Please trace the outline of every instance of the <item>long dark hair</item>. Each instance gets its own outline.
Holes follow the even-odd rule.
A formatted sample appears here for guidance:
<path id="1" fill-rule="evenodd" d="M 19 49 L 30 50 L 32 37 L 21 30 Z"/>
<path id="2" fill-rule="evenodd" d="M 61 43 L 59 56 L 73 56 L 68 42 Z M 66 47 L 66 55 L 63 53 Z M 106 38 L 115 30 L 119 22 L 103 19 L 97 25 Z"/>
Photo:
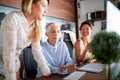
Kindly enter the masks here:
<path id="1" fill-rule="evenodd" d="M 80 31 L 82 29 L 83 25 L 88 24 L 86 25 L 90 25 L 89 26 L 92 30 L 92 27 L 90 23 L 88 22 L 90 21 L 86 21 L 82 22 L 82 23 L 79 29 Z"/>

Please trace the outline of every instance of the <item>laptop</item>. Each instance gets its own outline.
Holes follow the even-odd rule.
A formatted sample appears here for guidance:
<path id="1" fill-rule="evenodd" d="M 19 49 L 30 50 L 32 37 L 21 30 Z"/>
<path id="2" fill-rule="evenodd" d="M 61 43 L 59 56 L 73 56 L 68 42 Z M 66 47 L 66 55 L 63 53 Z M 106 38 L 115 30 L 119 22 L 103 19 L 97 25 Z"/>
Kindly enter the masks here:
<path id="1" fill-rule="evenodd" d="M 83 71 L 95 73 L 99 73 L 103 71 L 105 68 L 105 64 L 91 63 L 93 64 L 87 64 L 79 68 L 78 70 Z"/>

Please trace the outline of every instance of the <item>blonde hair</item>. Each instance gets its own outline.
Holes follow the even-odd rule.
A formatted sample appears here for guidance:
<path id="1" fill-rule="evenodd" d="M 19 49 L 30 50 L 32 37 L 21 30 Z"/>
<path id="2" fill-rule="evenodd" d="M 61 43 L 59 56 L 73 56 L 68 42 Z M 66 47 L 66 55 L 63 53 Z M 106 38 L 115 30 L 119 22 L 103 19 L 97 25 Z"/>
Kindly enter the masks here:
<path id="1" fill-rule="evenodd" d="M 41 25 L 42 21 L 38 20 L 37 20 L 32 24 L 35 26 L 29 37 L 32 41 L 39 41 L 41 38 L 42 30 L 41 29 Z M 39 1 L 41 0 L 22 0 L 22 6 L 21 4 L 23 13 L 26 17 L 31 14 L 31 9 L 33 2 L 35 4 Z M 49 4 L 49 0 L 47 0 L 48 2 Z"/>
<path id="2" fill-rule="evenodd" d="M 29 37 L 32 41 L 39 41 L 40 40 L 42 35 L 42 31 L 41 27 L 42 21 L 38 20 L 36 20 L 34 24 L 35 26 L 31 33 Z"/>
<path id="3" fill-rule="evenodd" d="M 25 16 L 27 16 L 31 13 L 31 9 L 33 2 L 35 4 L 40 1 L 42 0 L 22 0 L 22 5 L 21 3 L 22 9 L 22 10 Z M 49 5 L 49 0 L 47 0 L 48 2 Z"/>

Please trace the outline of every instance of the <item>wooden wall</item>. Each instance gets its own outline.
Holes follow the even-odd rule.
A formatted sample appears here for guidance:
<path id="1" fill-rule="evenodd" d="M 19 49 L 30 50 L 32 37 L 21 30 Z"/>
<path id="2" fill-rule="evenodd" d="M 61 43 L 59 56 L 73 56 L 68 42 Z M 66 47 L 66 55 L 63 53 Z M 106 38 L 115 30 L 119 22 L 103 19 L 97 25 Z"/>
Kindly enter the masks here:
<path id="1" fill-rule="evenodd" d="M 75 0 L 50 0 L 50 4 L 48 8 L 48 14 L 46 15 L 50 16 L 62 19 L 70 21 L 75 22 L 75 11 L 74 4 L 75 6 L 74 1 Z M 20 8 L 21 4 L 21 1 L 23 0 L 0 0 L 0 4 L 2 4 L 13 7 Z"/>
<path id="2" fill-rule="evenodd" d="M 75 15 L 74 4 L 74 0 L 56 0 L 52 1 L 52 0 L 50 1 L 50 5 L 48 6 L 50 6 L 48 10 L 48 15 L 61 18 L 64 19 L 72 21 L 75 21 Z"/>
<path id="3" fill-rule="evenodd" d="M 13 7 L 20 8 L 21 4 L 21 1 L 23 0 L 0 0 L 0 4 L 2 4 Z"/>

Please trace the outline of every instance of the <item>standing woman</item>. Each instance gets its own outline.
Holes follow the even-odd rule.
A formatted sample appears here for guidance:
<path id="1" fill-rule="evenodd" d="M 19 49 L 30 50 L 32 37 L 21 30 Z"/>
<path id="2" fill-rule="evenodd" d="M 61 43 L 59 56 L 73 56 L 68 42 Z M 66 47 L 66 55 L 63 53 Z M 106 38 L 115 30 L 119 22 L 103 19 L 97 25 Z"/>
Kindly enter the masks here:
<path id="1" fill-rule="evenodd" d="M 80 39 L 78 39 L 75 43 L 74 48 L 75 46 L 76 60 L 78 64 L 81 62 L 86 62 L 84 63 L 88 62 L 86 63 L 91 63 L 95 62 L 95 59 L 93 59 L 93 56 L 91 52 L 90 47 L 89 45 L 91 40 L 90 39 L 91 34 L 92 30 L 92 28 L 89 22 L 86 21 L 82 23 L 79 29 L 80 31 L 81 36 Z"/>
<path id="2" fill-rule="evenodd" d="M 6 80 L 17 80 L 16 72 L 19 70 L 20 66 L 20 62 L 19 57 L 22 50 L 31 44 L 32 48 L 32 52 L 35 60 L 37 61 L 38 65 L 41 69 L 44 76 L 49 76 L 51 72 L 46 62 L 45 58 L 42 53 L 41 50 L 40 44 L 41 32 L 41 26 L 40 22 L 46 14 L 47 13 L 47 9 L 49 1 L 47 0 L 23 0 L 22 3 L 22 11 L 16 11 L 12 12 L 5 17 L 2 22 L 1 25 L 3 40 L 3 45 L 2 49 L 3 55 L 3 60 L 5 72 L 5 76 Z"/>

